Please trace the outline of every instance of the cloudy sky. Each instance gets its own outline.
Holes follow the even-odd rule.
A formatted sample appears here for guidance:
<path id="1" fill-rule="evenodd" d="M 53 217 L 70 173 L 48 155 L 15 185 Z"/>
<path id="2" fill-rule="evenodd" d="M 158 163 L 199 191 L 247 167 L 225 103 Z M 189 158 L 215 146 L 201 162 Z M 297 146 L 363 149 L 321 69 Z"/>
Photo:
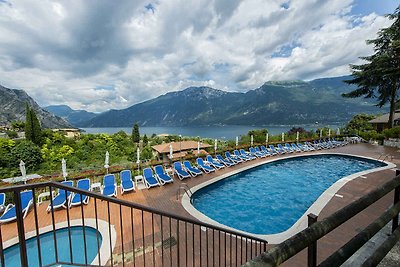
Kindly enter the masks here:
<path id="1" fill-rule="evenodd" d="M 198 0 L 94 1 L 0 0 L 0 84 L 11 88 L 24 89 L 42 106 L 53 104 L 67 104 L 74 108 L 100 112 L 113 108 L 120 109 L 174 90 L 180 90 L 192 85 L 206 85 L 219 89 L 234 91 L 245 91 L 256 88 L 269 80 L 309 79 L 350 74 L 348 64 L 359 63 L 358 57 L 371 54 L 372 50 L 364 40 L 374 38 L 379 29 L 390 25 L 384 14 L 393 12 L 399 0 Z"/>

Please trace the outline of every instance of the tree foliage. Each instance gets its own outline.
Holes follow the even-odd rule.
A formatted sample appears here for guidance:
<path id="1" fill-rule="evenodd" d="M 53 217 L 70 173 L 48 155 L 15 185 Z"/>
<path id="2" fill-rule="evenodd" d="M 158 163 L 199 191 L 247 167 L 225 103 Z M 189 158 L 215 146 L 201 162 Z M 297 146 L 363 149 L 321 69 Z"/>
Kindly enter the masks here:
<path id="1" fill-rule="evenodd" d="M 345 127 L 345 131 L 350 134 L 358 134 L 361 132 L 365 132 L 373 130 L 372 124 L 368 122 L 376 117 L 375 115 L 365 114 L 358 114 L 353 117 Z"/>
<path id="2" fill-rule="evenodd" d="M 25 122 L 19 121 L 12 121 L 11 124 L 11 128 L 12 126 L 13 130 L 18 131 L 23 131 L 21 130 L 25 129 Z"/>
<path id="3" fill-rule="evenodd" d="M 38 145 L 40 145 L 42 141 L 41 132 L 41 128 L 40 123 L 38 119 L 34 110 L 27 104 L 26 105 L 26 112 L 25 133 L 25 138 L 30 141 Z"/>
<path id="4" fill-rule="evenodd" d="M 400 5 L 393 14 L 387 15 L 388 18 L 394 21 L 390 27 L 381 29 L 378 33 L 378 38 L 371 40 L 367 40 L 367 44 L 374 45 L 374 55 L 360 58 L 368 63 L 357 65 L 351 65 L 353 79 L 345 81 L 349 84 L 356 84 L 358 88 L 346 94 L 343 94 L 344 97 L 349 97 L 353 98 L 363 96 L 367 98 L 378 98 L 377 106 L 381 107 L 388 103 L 390 104 L 389 126 L 393 128 L 394 114 L 398 97 L 398 93 L 400 86 Z"/>
<path id="5" fill-rule="evenodd" d="M 133 142 L 135 143 L 139 143 L 140 139 L 139 127 L 137 123 L 135 123 L 132 130 L 132 135 L 131 137 Z"/>
<path id="6" fill-rule="evenodd" d="M 38 168 L 43 159 L 42 158 L 41 152 L 39 147 L 31 141 L 27 140 L 23 140 L 19 142 L 11 149 L 11 154 L 12 158 L 11 165 L 15 167 L 19 164 L 20 160 L 23 160 L 27 169 L 32 169 L 30 170 L 36 169 Z"/>

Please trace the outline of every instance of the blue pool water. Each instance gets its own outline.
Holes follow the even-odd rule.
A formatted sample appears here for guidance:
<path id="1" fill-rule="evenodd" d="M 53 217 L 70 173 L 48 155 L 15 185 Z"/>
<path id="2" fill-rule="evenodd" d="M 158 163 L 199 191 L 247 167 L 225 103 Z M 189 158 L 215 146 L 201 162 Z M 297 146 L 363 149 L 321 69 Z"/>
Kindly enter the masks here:
<path id="1" fill-rule="evenodd" d="M 75 226 L 70 228 L 71 230 L 71 239 L 73 258 L 74 264 L 83 264 L 85 263 L 83 230 L 85 229 L 87 258 L 88 264 L 91 264 L 98 253 L 97 250 L 97 246 L 96 235 L 98 234 L 100 246 L 101 244 L 101 236 L 96 229 L 89 227 Z M 55 262 L 55 255 L 54 238 L 53 231 L 40 235 L 40 244 L 42 259 L 42 264 L 43 266 L 51 264 Z M 67 228 L 57 229 L 56 232 L 57 248 L 59 261 L 66 262 L 71 262 L 70 253 L 70 245 L 68 230 Z M 5 267 L 14 267 L 21 266 L 20 261 L 19 245 L 17 244 L 4 250 L 5 263 Z M 37 242 L 37 238 L 33 237 L 26 241 L 28 257 L 28 263 L 29 267 L 34 267 L 39 266 Z"/>
<path id="2" fill-rule="evenodd" d="M 252 169 L 247 170 L 207 186 L 195 192 L 192 197 L 192 204 L 196 209 L 215 221 L 237 229 L 256 234 L 272 234 L 284 231 L 291 227 L 317 199 L 323 192 L 339 179 L 357 172 L 387 165 L 381 162 L 355 157 L 336 155 L 317 155 L 313 156 L 298 157 L 271 162 Z"/>

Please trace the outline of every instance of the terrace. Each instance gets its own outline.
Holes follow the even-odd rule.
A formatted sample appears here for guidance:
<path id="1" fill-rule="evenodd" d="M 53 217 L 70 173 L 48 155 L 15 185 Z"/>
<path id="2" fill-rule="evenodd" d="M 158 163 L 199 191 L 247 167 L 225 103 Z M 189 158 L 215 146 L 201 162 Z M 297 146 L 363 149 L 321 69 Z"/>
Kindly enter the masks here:
<path id="1" fill-rule="evenodd" d="M 108 198 L 95 193 L 85 193 L 91 197 L 89 205 L 47 212 L 48 201 L 37 206 L 36 199 L 32 210 L 24 219 L 19 215 L 16 222 L 0 225 L 1 250 L 14 243 L 19 241 L 22 250 L 21 259 L 24 266 L 24 239 L 47 231 L 77 224 L 91 226 L 98 230 L 105 241 L 104 246 L 98 245 L 99 257 L 90 263 L 85 255 L 83 266 L 91 264 L 99 266 L 238 266 L 250 261 L 274 246 L 259 238 L 198 221 L 183 208 L 180 195 L 177 198 L 177 192 L 181 186 L 192 187 L 236 169 L 249 167 L 256 163 L 271 161 L 271 157 L 243 163 L 238 166 L 222 169 L 213 174 L 203 174 L 202 176 L 181 181 L 174 176 L 174 183 L 164 186 L 121 195 L 119 189 L 117 198 Z M 320 263 L 344 245 L 368 225 L 381 216 L 383 212 L 393 205 L 394 190 L 389 190 L 390 192 L 359 213 L 319 239 L 315 263 Z M 359 177 L 346 183 L 330 200 L 318 216 L 318 221 L 322 221 L 338 211 L 388 182 L 392 182 L 396 173 L 391 168 Z M 400 163 L 396 149 L 366 144 L 358 144 L 330 149 L 329 152 L 350 154 L 378 158 L 382 155 L 391 155 L 391 162 L 397 165 Z M 0 190 L 14 197 L 18 213 L 18 194 L 25 189 L 32 189 L 36 194 L 44 190 L 51 191 L 56 187 L 77 192 L 84 192 L 74 188 L 61 185 L 57 183 L 49 182 L 8 188 Z M 311 262 L 306 249 L 300 249 L 298 254 L 284 262 L 282 266 L 304 266 Z M 74 261 L 62 262 L 56 254 L 56 262 L 79 265 Z M 73 250 L 70 245 L 69 251 L 60 252 L 73 257 Z M 4 256 L 2 252 L 1 259 L 4 267 Z"/>

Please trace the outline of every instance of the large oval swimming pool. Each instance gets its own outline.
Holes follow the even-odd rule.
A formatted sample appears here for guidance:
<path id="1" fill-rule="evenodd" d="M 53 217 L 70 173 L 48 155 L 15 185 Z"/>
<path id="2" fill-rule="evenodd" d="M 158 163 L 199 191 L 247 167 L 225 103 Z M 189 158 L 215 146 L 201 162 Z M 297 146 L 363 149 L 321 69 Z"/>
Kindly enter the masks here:
<path id="1" fill-rule="evenodd" d="M 211 184 L 196 191 L 191 198 L 192 204 L 198 211 L 217 222 L 233 228 L 251 233 L 264 235 L 280 233 L 288 229 L 299 219 L 324 191 L 341 178 L 359 172 L 388 165 L 378 161 L 352 156 L 328 154 L 330 155 L 315 155 L 296 157 L 274 161 L 239 173 Z"/>
<path id="2" fill-rule="evenodd" d="M 95 229 L 91 227 L 73 226 L 71 230 L 72 259 L 75 264 L 85 264 L 84 241 L 84 233 L 85 231 L 86 245 L 87 259 L 88 265 L 92 263 L 98 253 L 97 245 L 102 243 L 102 238 L 99 232 Z M 53 232 L 48 232 L 40 235 L 40 246 L 41 250 L 42 266 L 46 266 L 55 262 L 55 254 L 54 237 Z M 68 228 L 62 228 L 56 230 L 57 249 L 60 262 L 71 262 L 70 251 L 70 242 Z M 4 250 L 5 266 L 6 267 L 10 266 L 15 267 L 21 266 L 20 259 L 19 245 L 17 244 Z M 33 237 L 26 241 L 28 262 L 29 267 L 34 267 L 39 266 L 38 253 L 37 238 Z M 98 244 L 97 242 L 97 236 L 98 237 Z"/>

